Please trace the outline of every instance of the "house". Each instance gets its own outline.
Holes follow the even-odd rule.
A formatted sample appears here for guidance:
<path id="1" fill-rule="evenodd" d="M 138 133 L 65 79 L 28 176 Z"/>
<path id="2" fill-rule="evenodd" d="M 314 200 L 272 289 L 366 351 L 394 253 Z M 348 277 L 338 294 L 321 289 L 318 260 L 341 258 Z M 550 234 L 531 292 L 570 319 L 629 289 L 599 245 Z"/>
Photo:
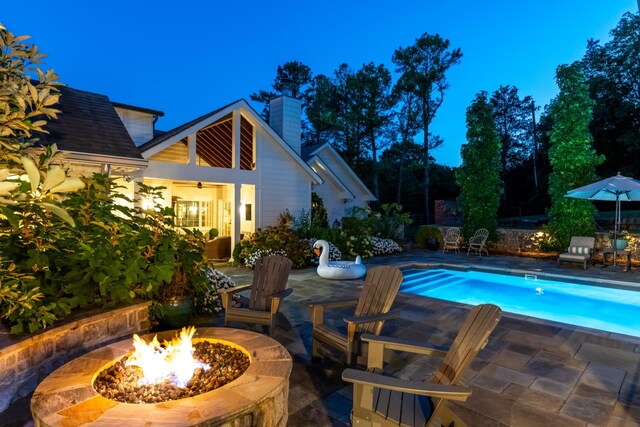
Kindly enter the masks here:
<path id="1" fill-rule="evenodd" d="M 322 199 L 328 214 L 329 224 L 333 224 L 336 220 L 340 223 L 341 217 L 348 216 L 353 207 L 366 207 L 370 201 L 376 201 L 375 197 L 334 148 L 328 143 L 302 146 L 301 157 L 323 180 L 323 184 L 314 186 L 313 191 Z"/>
<path id="2" fill-rule="evenodd" d="M 301 102 L 284 94 L 272 101 L 270 125 L 266 123 L 246 101 L 241 99 L 165 132 L 155 130 L 156 121 L 165 114 L 160 111 L 112 102 L 106 96 L 64 87 L 61 94 L 59 108 L 63 113 L 48 125 L 50 134 L 41 136 L 41 143 L 56 143 L 67 156 L 72 175 L 89 175 L 94 172 L 108 173 L 126 188 L 124 192 L 132 197 L 138 183 L 165 187 L 162 199 L 153 201 L 174 208 L 177 226 L 201 229 L 204 233 L 215 226 L 222 236 L 231 236 L 233 245 L 257 229 L 275 224 L 279 215 L 287 209 L 294 217 L 310 211 L 312 190 L 320 195 L 329 211 L 331 221 L 342 218 L 349 207 L 365 205 L 375 198 L 329 144 L 301 148 Z M 140 200 L 143 205 L 152 201 Z"/>

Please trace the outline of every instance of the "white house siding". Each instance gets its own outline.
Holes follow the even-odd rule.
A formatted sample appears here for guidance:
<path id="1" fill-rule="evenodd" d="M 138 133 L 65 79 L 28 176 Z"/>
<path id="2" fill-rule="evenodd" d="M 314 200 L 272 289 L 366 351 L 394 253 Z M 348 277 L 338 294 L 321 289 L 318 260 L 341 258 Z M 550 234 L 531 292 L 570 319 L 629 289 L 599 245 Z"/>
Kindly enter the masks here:
<path id="1" fill-rule="evenodd" d="M 115 107 L 115 109 L 131 137 L 134 142 L 137 146 L 150 140 L 153 138 L 153 115 L 147 113 Z"/>
<path id="2" fill-rule="evenodd" d="M 327 180 L 322 184 L 314 187 L 313 190 L 317 195 L 323 199 L 323 203 L 328 215 L 329 225 L 331 226 L 336 218 L 340 221 L 344 214 L 344 205 L 345 207 L 344 200 L 335 196 L 341 192 L 334 184 Z"/>
<path id="3" fill-rule="evenodd" d="M 355 197 L 351 200 L 336 200 L 335 197 L 337 189 L 333 188 L 327 188 L 330 184 L 325 180 L 324 184 L 317 186 L 314 190 L 319 195 L 326 194 L 326 197 L 321 196 L 330 216 L 333 214 L 338 219 L 348 214 L 351 207 L 359 207 L 364 208 L 368 206 L 368 196 L 363 190 L 360 183 L 354 180 L 350 174 L 346 171 L 343 166 L 329 150 L 325 149 L 318 153 L 318 157 L 326 164 L 341 182 L 345 186 L 349 189 L 353 196 L 349 195 L 350 198 Z"/>
<path id="4" fill-rule="evenodd" d="M 257 128 L 257 169 L 259 173 L 259 183 L 256 189 L 256 203 L 259 207 L 260 214 L 257 218 L 256 227 L 263 228 L 267 226 L 276 224 L 279 214 L 287 209 L 295 217 L 299 217 L 303 209 L 308 212 L 311 207 L 311 176 L 298 164 L 261 128 Z"/>

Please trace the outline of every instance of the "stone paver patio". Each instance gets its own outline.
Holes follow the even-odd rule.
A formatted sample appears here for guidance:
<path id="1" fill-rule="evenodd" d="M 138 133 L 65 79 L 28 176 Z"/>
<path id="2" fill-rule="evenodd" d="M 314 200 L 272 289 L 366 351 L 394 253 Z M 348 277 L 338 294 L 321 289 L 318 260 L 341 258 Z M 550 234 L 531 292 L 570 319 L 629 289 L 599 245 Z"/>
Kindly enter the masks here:
<path id="1" fill-rule="evenodd" d="M 465 377 L 465 382 L 475 390 L 469 400 L 455 406 L 457 413 L 472 426 L 640 426 L 640 338 L 594 330 L 505 313 L 490 339 L 489 345 L 479 354 Z M 313 269 L 293 270 L 288 283 L 295 291 L 284 303 L 275 339 L 287 347 L 295 362 L 290 379 L 289 426 L 349 426 L 349 413 L 351 409 L 351 387 L 340 379 L 343 365 L 325 360 L 320 365 L 311 363 L 311 326 L 307 306 L 309 302 L 358 297 L 361 281 L 340 282 L 319 278 Z M 400 255 L 364 260 L 367 266 L 386 264 L 405 266 L 417 263 L 468 265 L 591 278 L 602 281 L 617 280 L 630 282 L 630 286 L 640 286 L 640 270 L 633 270 L 629 272 L 592 266 L 584 272 L 578 264 L 557 266 L 555 261 L 501 256 L 480 257 L 449 253 L 416 251 Z M 383 334 L 439 345 L 447 345 L 452 341 L 468 309 L 465 305 L 400 293 L 393 308 L 400 313 L 399 317 L 385 325 Z M 410 357 L 394 360 L 392 368 L 397 376 L 414 379 L 427 378 L 439 360 Z M 251 271 L 227 267 L 219 268 L 241 284 L 250 281 Z M 22 416 L 4 418 L 16 425 L 23 425 L 28 404 L 23 404 Z M 222 318 L 199 321 L 200 326 L 215 326 L 222 324 Z M 335 311 L 331 317 L 338 325 L 346 312 Z"/>

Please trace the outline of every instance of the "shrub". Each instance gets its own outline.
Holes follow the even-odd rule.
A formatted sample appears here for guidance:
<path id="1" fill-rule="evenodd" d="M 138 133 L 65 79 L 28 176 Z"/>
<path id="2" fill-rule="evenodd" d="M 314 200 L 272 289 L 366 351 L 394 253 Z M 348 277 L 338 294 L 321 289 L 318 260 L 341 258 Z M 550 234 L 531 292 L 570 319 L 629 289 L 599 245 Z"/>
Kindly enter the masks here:
<path id="1" fill-rule="evenodd" d="M 380 255 L 391 254 L 397 252 L 402 252 L 402 248 L 398 244 L 398 243 L 391 239 L 384 239 L 377 237 L 372 237 L 372 251 L 373 255 Z"/>
<path id="2" fill-rule="evenodd" d="M 280 215 L 276 226 L 270 226 L 263 230 L 257 230 L 251 237 L 240 242 L 239 249 L 234 248 L 234 262 L 238 265 L 249 266 L 253 266 L 259 257 L 275 253 L 283 254 L 292 261 L 294 267 L 303 267 L 309 264 L 312 257 L 312 253 L 307 242 L 301 239 L 298 235 L 292 228 L 293 219 L 289 213 L 285 212 Z"/>
<path id="3" fill-rule="evenodd" d="M 234 281 L 223 273 L 218 270 L 216 270 L 211 266 L 205 266 L 203 269 L 203 274 L 207 282 L 203 288 L 197 292 L 194 298 L 195 307 L 197 312 L 202 314 L 211 315 L 218 313 L 222 310 L 222 303 L 219 291 L 223 289 L 233 288 L 236 285 Z"/>
<path id="4" fill-rule="evenodd" d="M 443 237 L 441 231 L 438 227 L 424 225 L 419 227 L 417 231 L 415 236 L 415 240 L 414 244 L 416 248 L 427 248 L 427 241 L 431 239 L 437 239 L 441 248 L 443 245 Z"/>

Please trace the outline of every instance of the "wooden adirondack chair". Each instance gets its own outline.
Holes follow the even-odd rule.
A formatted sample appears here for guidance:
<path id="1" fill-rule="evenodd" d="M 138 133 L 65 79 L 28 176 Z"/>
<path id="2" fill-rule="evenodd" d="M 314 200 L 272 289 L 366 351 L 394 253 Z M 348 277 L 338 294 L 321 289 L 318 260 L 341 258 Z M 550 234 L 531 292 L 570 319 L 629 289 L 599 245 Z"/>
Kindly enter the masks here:
<path id="1" fill-rule="evenodd" d="M 270 336 L 274 331 L 274 318 L 278 311 L 282 300 L 292 292 L 291 288 L 286 288 L 288 277 L 293 263 L 286 257 L 278 255 L 270 255 L 257 260 L 254 270 L 253 281 L 251 285 L 245 285 L 219 291 L 222 298 L 222 304 L 225 311 L 225 326 L 232 321 L 268 326 Z M 245 297 L 244 306 L 234 307 L 232 303 L 232 295 L 248 289 L 251 291 L 248 301 Z"/>
<path id="2" fill-rule="evenodd" d="M 470 395 L 471 389 L 459 385 L 462 375 L 478 353 L 486 345 L 489 336 L 498 323 L 501 316 L 500 308 L 489 303 L 475 307 L 471 310 L 448 352 L 430 348 L 406 341 L 385 337 L 363 336 L 362 340 L 369 342 L 368 357 L 368 372 L 346 369 L 342 376 L 343 380 L 354 384 L 352 424 L 360 426 L 432 426 L 435 420 L 445 426 L 466 426 L 464 422 L 450 410 L 446 404 L 447 400 L 465 401 Z M 444 357 L 440 366 L 428 382 L 409 381 L 386 376 L 376 372 L 383 369 L 383 356 L 391 350 Z"/>
<path id="3" fill-rule="evenodd" d="M 379 266 L 368 271 L 359 299 L 324 303 L 318 303 L 310 305 L 313 328 L 312 336 L 313 342 L 312 358 L 317 359 L 321 356 L 320 347 L 326 344 L 346 354 L 346 363 L 352 365 L 356 363 L 358 353 L 362 353 L 358 339 L 362 333 L 379 335 L 385 321 L 397 317 L 396 313 L 389 313 L 403 279 L 402 272 L 397 268 L 389 266 Z M 355 306 L 355 315 L 343 318 L 347 325 L 347 331 L 346 335 L 324 323 L 325 310 L 350 306 Z"/>

